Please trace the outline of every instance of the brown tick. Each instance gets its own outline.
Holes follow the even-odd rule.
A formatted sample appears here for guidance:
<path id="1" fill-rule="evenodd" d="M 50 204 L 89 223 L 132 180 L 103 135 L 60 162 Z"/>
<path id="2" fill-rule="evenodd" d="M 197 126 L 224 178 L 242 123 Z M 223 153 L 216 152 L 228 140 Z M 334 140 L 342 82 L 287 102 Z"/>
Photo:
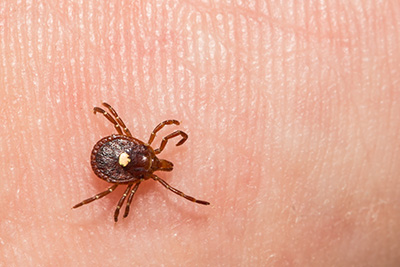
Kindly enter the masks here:
<path id="1" fill-rule="evenodd" d="M 72 208 L 77 208 L 81 206 L 103 197 L 114 191 L 118 186 L 123 184 L 128 186 L 118 203 L 114 215 L 115 222 L 117 222 L 120 210 L 127 196 L 129 196 L 125 207 L 124 218 L 128 216 L 130 207 L 133 197 L 139 186 L 145 180 L 152 179 L 161 183 L 164 187 L 178 195 L 198 204 L 209 205 L 209 202 L 195 199 L 172 187 L 166 182 L 153 173 L 156 171 L 173 171 L 173 164 L 167 160 L 159 159 L 156 155 L 162 152 L 166 145 L 169 139 L 179 136 L 183 138 L 175 145 L 180 146 L 188 139 L 188 135 L 182 131 L 177 130 L 166 136 L 162 140 L 160 147 L 155 150 L 150 146 L 154 139 L 158 131 L 162 129 L 165 125 L 180 124 L 177 120 L 166 120 L 157 125 L 151 134 L 148 142 L 146 143 L 134 138 L 122 120 L 114 109 L 107 103 L 102 104 L 110 111 L 108 112 L 96 106 L 93 113 L 100 112 L 114 125 L 118 133 L 103 138 L 96 143 L 93 148 L 91 154 L 91 165 L 94 172 L 97 176 L 113 185 L 105 191 L 83 201 Z"/>

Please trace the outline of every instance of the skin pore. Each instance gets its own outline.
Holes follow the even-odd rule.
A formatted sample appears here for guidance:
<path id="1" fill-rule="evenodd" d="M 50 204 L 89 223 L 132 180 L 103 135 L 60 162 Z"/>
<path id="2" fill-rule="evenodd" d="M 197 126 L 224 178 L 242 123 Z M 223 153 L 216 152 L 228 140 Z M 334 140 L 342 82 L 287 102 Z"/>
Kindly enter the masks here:
<path id="1" fill-rule="evenodd" d="M 148 266 L 365 266 L 397 266 L 400 261 L 400 163 L 400 5 L 398 1 L 299 1 L 39 1 L 35 2 L 6 0 L 0 3 L 0 91 L 2 95 L 1 120 L 0 239 L 0 265 L 9 266 Z M 112 105 L 136 138 L 146 142 L 155 125 L 166 119 L 180 120 L 180 126 L 168 125 L 157 134 L 153 148 L 158 148 L 162 137 L 179 128 L 190 136 L 183 146 L 176 147 L 176 139 L 170 141 L 159 157 L 174 163 L 174 171 L 155 173 L 171 185 L 187 194 L 211 202 L 210 206 L 198 205 L 173 194 L 155 181 L 143 181 L 134 197 L 129 217 L 114 224 L 113 211 L 126 187 L 120 187 L 106 197 L 74 210 L 73 205 L 111 186 L 94 175 L 90 167 L 90 151 L 99 139 L 115 132 L 114 128 L 101 114 L 93 115 L 93 107 L 104 101 Z"/>

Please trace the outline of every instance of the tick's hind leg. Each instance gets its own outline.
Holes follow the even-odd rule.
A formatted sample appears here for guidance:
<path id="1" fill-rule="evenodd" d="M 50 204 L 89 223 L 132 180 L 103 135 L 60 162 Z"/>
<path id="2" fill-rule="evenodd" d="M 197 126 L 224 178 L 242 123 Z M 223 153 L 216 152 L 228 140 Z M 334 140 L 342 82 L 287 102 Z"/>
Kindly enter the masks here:
<path id="1" fill-rule="evenodd" d="M 102 104 L 109 109 L 110 113 L 114 116 L 117 123 L 122 128 L 126 135 L 132 137 L 132 135 L 129 130 L 126 126 L 123 121 L 118 115 L 116 111 L 112 108 L 112 106 L 105 102 L 102 103 Z"/>
<path id="2" fill-rule="evenodd" d="M 172 187 L 166 182 L 157 176 L 155 175 L 153 175 L 152 178 L 157 181 L 159 182 L 165 187 L 169 190 L 182 197 L 190 201 L 200 204 L 205 205 L 209 205 L 210 203 L 206 201 L 200 200 L 198 200 L 193 197 L 189 196 L 178 190 Z"/>
<path id="3" fill-rule="evenodd" d="M 79 203 L 74 206 L 73 207 L 73 208 L 77 208 L 86 204 L 90 203 L 107 195 L 115 190 L 115 189 L 118 185 L 116 184 L 112 186 L 105 191 L 98 194 Z"/>
<path id="4" fill-rule="evenodd" d="M 123 135 L 123 133 L 121 129 L 121 127 L 115 119 L 107 112 L 101 108 L 97 107 L 94 107 L 94 113 L 96 114 L 98 112 L 103 114 L 114 126 L 117 131 L 120 135 Z"/>

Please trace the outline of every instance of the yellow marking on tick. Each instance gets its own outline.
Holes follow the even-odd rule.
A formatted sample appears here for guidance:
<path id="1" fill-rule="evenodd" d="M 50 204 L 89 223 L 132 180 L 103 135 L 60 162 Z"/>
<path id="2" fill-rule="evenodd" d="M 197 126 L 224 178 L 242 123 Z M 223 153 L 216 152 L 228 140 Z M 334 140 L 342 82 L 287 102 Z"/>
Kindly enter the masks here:
<path id="1" fill-rule="evenodd" d="M 119 164 L 124 167 L 126 167 L 129 163 L 132 160 L 128 157 L 130 156 L 125 152 L 124 152 L 120 154 L 119 159 Z"/>

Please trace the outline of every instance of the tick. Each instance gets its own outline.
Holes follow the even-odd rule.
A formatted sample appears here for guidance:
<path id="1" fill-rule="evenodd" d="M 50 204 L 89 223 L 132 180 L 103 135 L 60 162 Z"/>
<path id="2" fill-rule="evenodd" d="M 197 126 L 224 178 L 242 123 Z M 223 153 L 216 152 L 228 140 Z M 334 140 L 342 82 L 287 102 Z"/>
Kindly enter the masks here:
<path id="1" fill-rule="evenodd" d="M 159 148 L 153 149 L 151 145 L 156 135 L 165 125 L 180 124 L 177 120 L 166 120 L 157 125 L 152 132 L 147 143 L 133 137 L 131 133 L 117 113 L 108 103 L 102 103 L 108 110 L 108 112 L 99 107 L 94 107 L 94 113 L 102 113 L 114 126 L 118 133 L 103 138 L 96 143 L 93 148 L 91 154 L 91 165 L 94 172 L 99 178 L 104 180 L 113 185 L 105 191 L 100 193 L 77 204 L 72 208 L 77 208 L 101 198 L 111 193 L 120 185 L 127 185 L 126 189 L 123 194 L 118 203 L 114 215 L 114 221 L 117 223 L 120 210 L 126 199 L 128 197 L 123 218 L 127 217 L 129 213 L 130 207 L 133 197 L 139 186 L 142 182 L 151 178 L 159 183 L 172 192 L 190 201 L 204 205 L 210 205 L 208 201 L 199 200 L 187 195 L 172 186 L 153 173 L 156 171 L 173 171 L 173 163 L 164 159 L 160 159 L 156 156 L 163 151 L 169 139 L 180 136 L 181 140 L 175 146 L 180 146 L 188 139 L 188 135 L 182 131 L 176 130 L 163 138 Z"/>

